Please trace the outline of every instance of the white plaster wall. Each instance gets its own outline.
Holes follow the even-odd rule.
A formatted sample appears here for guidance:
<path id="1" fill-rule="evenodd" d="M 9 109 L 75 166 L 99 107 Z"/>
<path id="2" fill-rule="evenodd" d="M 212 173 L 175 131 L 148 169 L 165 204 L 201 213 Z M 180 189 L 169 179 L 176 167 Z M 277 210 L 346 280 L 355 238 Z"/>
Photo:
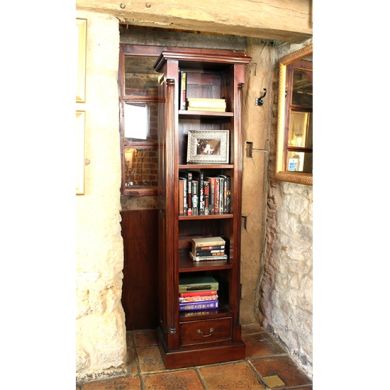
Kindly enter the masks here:
<path id="1" fill-rule="evenodd" d="M 94 376 L 120 368 L 126 358 L 126 336 L 124 312 L 121 304 L 123 257 L 123 248 L 120 223 L 120 152 L 118 90 L 117 83 L 119 48 L 119 25 L 117 19 L 107 15 L 90 12 L 77 11 L 77 17 L 87 19 L 87 56 L 86 103 L 78 105 L 77 109 L 84 109 L 86 113 L 85 156 L 90 162 L 85 168 L 85 194 L 77 196 L 76 208 L 76 300 L 77 318 L 76 325 L 77 339 L 77 379 L 81 380 L 89 376 Z"/>

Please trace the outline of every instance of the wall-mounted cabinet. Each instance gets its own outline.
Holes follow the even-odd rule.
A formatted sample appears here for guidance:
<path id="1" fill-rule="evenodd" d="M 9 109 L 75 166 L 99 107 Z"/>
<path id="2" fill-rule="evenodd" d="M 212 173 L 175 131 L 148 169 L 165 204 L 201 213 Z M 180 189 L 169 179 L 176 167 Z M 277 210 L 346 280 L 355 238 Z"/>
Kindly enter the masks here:
<path id="1" fill-rule="evenodd" d="M 241 114 L 242 89 L 245 77 L 245 66 L 251 59 L 241 52 L 193 49 L 177 51 L 163 51 L 156 63 L 155 70 L 162 73 L 159 89 L 158 131 L 159 171 L 158 195 L 159 202 L 159 340 L 165 364 L 169 368 L 174 368 L 207 364 L 244 358 L 245 346 L 241 339 L 239 316 L 240 286 L 240 242 L 242 163 Z M 218 307 L 211 310 L 181 311 L 179 287 L 188 277 L 192 280 L 210 278 L 218 284 Z M 192 255 L 194 238 L 223 237 L 223 260 L 194 261 Z M 202 131 L 201 135 L 196 141 L 193 155 L 189 157 L 189 132 Z M 225 163 L 214 163 L 212 155 L 227 156 Z M 184 188 L 191 191 L 195 198 L 190 198 L 186 192 L 183 199 Z M 190 180 L 194 186 L 187 186 Z M 186 187 L 182 182 L 186 179 Z"/>

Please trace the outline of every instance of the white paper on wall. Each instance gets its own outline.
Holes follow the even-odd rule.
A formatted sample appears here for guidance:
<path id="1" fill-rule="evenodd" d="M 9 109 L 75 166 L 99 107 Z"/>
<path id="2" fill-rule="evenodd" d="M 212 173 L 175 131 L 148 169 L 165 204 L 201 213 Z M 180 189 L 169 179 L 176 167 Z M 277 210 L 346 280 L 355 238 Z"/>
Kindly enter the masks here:
<path id="1" fill-rule="evenodd" d="M 125 103 L 124 106 L 124 137 L 127 138 L 146 140 L 148 135 L 149 130 L 148 117 L 148 105 L 139 105 L 129 104 Z"/>

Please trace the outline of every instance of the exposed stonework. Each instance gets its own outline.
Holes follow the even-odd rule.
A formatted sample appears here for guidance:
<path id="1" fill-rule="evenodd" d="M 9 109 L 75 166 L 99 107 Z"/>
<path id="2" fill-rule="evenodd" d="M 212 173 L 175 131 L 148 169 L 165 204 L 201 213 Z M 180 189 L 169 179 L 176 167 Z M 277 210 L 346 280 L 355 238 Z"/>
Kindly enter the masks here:
<path id="1" fill-rule="evenodd" d="M 283 342 L 305 371 L 311 375 L 312 366 L 312 187 L 285 182 L 271 185 L 268 198 L 268 221 L 266 238 L 267 242 L 266 258 L 261 287 L 261 309 L 265 317 L 263 326 L 272 330 Z"/>
<path id="2" fill-rule="evenodd" d="M 121 303 L 123 259 L 123 247 L 120 229 L 120 157 L 118 91 L 117 82 L 119 47 L 119 28 L 117 19 L 106 15 L 77 11 L 77 17 L 87 19 L 87 60 L 86 83 L 86 102 L 80 109 L 86 110 L 85 155 L 90 162 L 85 168 L 85 194 L 76 198 L 76 319 L 76 365 L 78 381 L 88 378 L 95 378 L 112 371 L 119 372 L 126 359 L 126 340 L 124 312 Z"/>
<path id="3" fill-rule="evenodd" d="M 266 248 L 264 254 L 264 265 L 260 289 L 260 310 L 264 317 L 262 325 L 275 333 L 284 344 L 292 357 L 307 374 L 312 375 L 312 187 L 290 183 L 273 181 L 272 178 L 275 167 L 275 149 L 277 118 L 277 106 L 278 70 L 275 66 L 274 83 L 274 98 L 272 127 L 273 131 L 270 140 L 270 153 L 268 174 L 270 178 L 267 203 L 266 238 Z M 278 48 L 278 54 L 279 58 L 291 52 L 301 49 L 303 45 L 283 45 Z"/>

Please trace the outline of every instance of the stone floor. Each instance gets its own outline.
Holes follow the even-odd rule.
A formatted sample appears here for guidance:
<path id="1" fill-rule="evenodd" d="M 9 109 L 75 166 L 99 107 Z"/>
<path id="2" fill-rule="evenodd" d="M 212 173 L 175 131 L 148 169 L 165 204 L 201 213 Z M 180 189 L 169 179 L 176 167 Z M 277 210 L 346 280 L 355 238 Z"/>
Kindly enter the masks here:
<path id="1" fill-rule="evenodd" d="M 286 389 L 303 390 L 312 390 L 312 381 L 298 369 L 288 355 L 270 334 L 261 329 L 248 328 L 243 330 L 242 336 L 246 346 L 246 359 L 225 363 L 171 370 L 165 369 L 157 344 L 156 332 L 152 330 L 133 331 L 127 333 L 128 356 L 127 375 L 120 377 L 81 384 L 77 384 L 76 390 L 215 390 Z"/>

